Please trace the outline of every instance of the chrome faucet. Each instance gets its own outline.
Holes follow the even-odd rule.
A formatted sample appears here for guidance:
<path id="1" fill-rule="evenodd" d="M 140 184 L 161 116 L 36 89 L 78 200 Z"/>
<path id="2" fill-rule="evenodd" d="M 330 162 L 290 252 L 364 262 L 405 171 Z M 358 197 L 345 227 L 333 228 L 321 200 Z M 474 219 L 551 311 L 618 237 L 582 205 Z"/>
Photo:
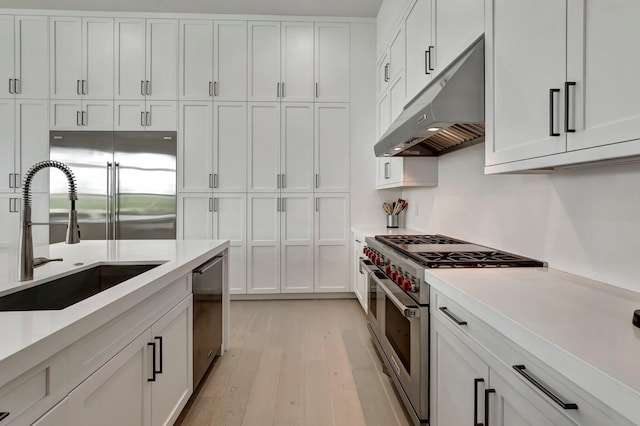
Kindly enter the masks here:
<path id="1" fill-rule="evenodd" d="M 39 171 L 51 167 L 61 170 L 67 177 L 69 184 L 69 193 L 68 197 L 71 202 L 71 207 L 69 212 L 66 239 L 66 244 L 75 244 L 80 242 L 79 230 L 75 205 L 77 198 L 77 190 L 75 177 L 70 168 L 61 162 L 50 160 L 35 163 L 28 171 L 25 178 L 23 188 L 23 199 L 22 220 L 20 232 L 19 263 L 19 281 L 33 280 L 34 261 L 33 252 L 32 225 L 35 225 L 31 220 L 31 182 L 34 176 Z M 38 264 L 43 264 L 42 259 Z"/>

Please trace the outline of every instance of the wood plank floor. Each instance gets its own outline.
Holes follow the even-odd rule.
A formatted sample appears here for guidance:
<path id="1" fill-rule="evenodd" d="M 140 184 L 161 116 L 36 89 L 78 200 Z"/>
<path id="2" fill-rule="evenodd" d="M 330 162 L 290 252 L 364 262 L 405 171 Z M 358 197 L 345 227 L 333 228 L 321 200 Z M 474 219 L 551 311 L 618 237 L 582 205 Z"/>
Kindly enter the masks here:
<path id="1" fill-rule="evenodd" d="M 354 299 L 327 300 L 231 301 L 231 326 L 230 347 L 223 357 L 218 359 L 178 420 L 176 425 L 221 426 L 241 425 L 312 426 L 336 425 L 402 426 L 410 424 L 390 379 L 382 373 L 382 369 L 366 325 L 366 317 L 358 302 Z"/>

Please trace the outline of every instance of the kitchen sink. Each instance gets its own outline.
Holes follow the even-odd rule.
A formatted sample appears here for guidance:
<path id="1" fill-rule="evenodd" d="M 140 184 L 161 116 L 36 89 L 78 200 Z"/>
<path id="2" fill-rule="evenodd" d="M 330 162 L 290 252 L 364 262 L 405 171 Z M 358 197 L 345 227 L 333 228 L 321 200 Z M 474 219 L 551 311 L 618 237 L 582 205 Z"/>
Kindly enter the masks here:
<path id="1" fill-rule="evenodd" d="M 160 265 L 161 263 L 151 264 L 100 265 L 60 278 L 0 297 L 0 311 L 61 310 L 150 270 Z"/>

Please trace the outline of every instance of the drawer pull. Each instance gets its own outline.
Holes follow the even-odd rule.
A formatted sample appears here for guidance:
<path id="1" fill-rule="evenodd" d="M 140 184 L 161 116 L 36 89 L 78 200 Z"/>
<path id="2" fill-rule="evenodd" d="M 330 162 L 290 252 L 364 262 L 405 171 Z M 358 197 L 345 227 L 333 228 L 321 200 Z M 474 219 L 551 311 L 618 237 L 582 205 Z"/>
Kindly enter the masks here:
<path id="1" fill-rule="evenodd" d="M 156 355 L 156 343 L 154 342 L 150 342 L 146 344 L 151 347 L 152 353 L 152 370 L 151 368 L 152 374 L 152 378 L 148 378 L 147 381 L 150 382 L 155 382 L 156 380 L 156 376 L 157 372 L 156 367 L 156 360 L 157 362 Z"/>
<path id="2" fill-rule="evenodd" d="M 479 425 L 478 418 L 478 384 L 483 383 L 484 383 L 484 379 L 482 378 L 475 378 L 474 381 L 474 421 L 473 425 L 475 426 Z"/>
<path id="3" fill-rule="evenodd" d="M 1 421 L 7 418 L 10 414 L 9 412 L 0 412 L 0 421 Z"/>
<path id="4" fill-rule="evenodd" d="M 538 389 L 546 395 L 557 404 L 561 407 L 566 410 L 571 409 L 578 409 L 577 404 L 573 403 L 565 402 L 559 397 L 552 392 L 548 387 L 541 382 L 537 377 L 526 371 L 525 365 L 513 365 L 513 367 L 517 372 Z"/>
<path id="5" fill-rule="evenodd" d="M 439 310 L 441 311 L 448 317 L 458 325 L 467 325 L 467 322 L 460 319 L 454 315 L 450 312 L 449 311 L 447 307 L 440 307 Z"/>

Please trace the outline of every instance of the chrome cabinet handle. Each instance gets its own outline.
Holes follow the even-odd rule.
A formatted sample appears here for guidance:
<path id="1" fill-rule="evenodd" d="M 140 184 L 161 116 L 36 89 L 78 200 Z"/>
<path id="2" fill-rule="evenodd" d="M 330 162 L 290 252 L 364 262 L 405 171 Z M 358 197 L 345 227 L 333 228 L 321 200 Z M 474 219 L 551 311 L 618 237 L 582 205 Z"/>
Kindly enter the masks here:
<path id="1" fill-rule="evenodd" d="M 315 97 L 318 98 L 319 96 L 319 84 L 317 81 L 315 84 Z"/>
<path id="2" fill-rule="evenodd" d="M 213 184 L 213 174 L 209 174 L 209 188 L 213 188 L 214 187 Z"/>
<path id="3" fill-rule="evenodd" d="M 429 55 L 428 67 L 429 71 L 433 71 L 434 69 L 432 66 L 433 58 L 434 60 L 434 54 L 432 53 L 432 49 L 435 50 L 435 47 L 430 45 L 428 49 Z"/>
<path id="4" fill-rule="evenodd" d="M 316 212 L 319 212 L 319 198 L 316 198 L 315 203 L 315 208 Z"/>
<path id="5" fill-rule="evenodd" d="M 389 68 L 390 64 L 388 63 L 386 63 L 384 69 L 384 81 L 387 82 L 389 81 Z"/>
<path id="6" fill-rule="evenodd" d="M 555 114 L 554 99 L 556 93 L 560 93 L 560 89 L 549 89 L 549 99 L 550 105 L 549 109 L 550 113 L 549 120 L 549 136 L 554 136 L 552 137 L 560 136 L 560 132 L 556 133 L 554 124 L 555 118 Z"/>
<path id="7" fill-rule="evenodd" d="M 76 120 L 77 126 L 82 126 L 81 121 L 80 123 L 81 118 L 80 120 L 81 111 L 77 111 Z"/>
<path id="8" fill-rule="evenodd" d="M 284 98 L 285 96 L 285 82 L 282 82 L 281 85 L 281 97 Z"/>
<path id="9" fill-rule="evenodd" d="M 150 382 L 155 382 L 156 380 L 156 373 L 157 375 L 156 366 L 156 343 L 154 342 L 150 342 L 146 345 L 151 346 L 152 354 L 152 378 L 151 378 L 146 379 Z"/>
<path id="10" fill-rule="evenodd" d="M 277 98 L 280 98 L 280 82 L 277 82 Z"/>
<path id="11" fill-rule="evenodd" d="M 282 197 L 281 202 L 281 212 L 285 212 L 286 210 L 286 198 L 284 197 Z"/>
<path id="12" fill-rule="evenodd" d="M 12 87 L 13 81 L 14 80 L 10 78 L 9 81 L 9 87 L 8 89 L 10 94 L 13 94 L 14 92 Z"/>
<path id="13" fill-rule="evenodd" d="M 145 81 L 143 80 L 141 80 L 141 87 L 140 85 L 141 89 L 140 89 L 141 91 L 141 95 L 145 96 Z"/>
<path id="14" fill-rule="evenodd" d="M 564 129 L 566 133 L 576 133 L 576 128 L 570 128 L 569 125 L 570 98 L 569 89 L 571 87 L 575 87 L 577 82 L 569 82 L 567 81 L 564 88 L 565 92 L 565 122 Z"/>
<path id="15" fill-rule="evenodd" d="M 386 162 L 384 165 L 384 178 L 385 180 L 390 178 L 389 170 L 390 166 L 390 162 Z"/>
<path id="16" fill-rule="evenodd" d="M 77 94 L 79 95 L 83 94 L 81 92 L 80 84 L 81 80 L 77 80 L 77 86 L 76 84 Z"/>
<path id="17" fill-rule="evenodd" d="M 209 202 L 209 208 L 209 212 L 213 212 L 214 211 L 213 208 L 213 198 L 211 197 L 210 196 L 208 200 Z"/>
<path id="18" fill-rule="evenodd" d="M 280 212 L 281 210 L 281 204 L 280 199 L 281 201 L 280 197 L 277 197 L 277 212 Z"/>
<path id="19" fill-rule="evenodd" d="M 489 398 L 490 394 L 496 393 L 495 389 L 485 389 L 484 395 L 485 399 L 484 404 L 485 410 L 484 417 L 485 423 L 484 421 L 484 426 L 489 426 L 489 411 L 490 405 Z"/>
<path id="20" fill-rule="evenodd" d="M 286 183 L 285 174 L 281 174 L 281 188 L 286 188 Z"/>
<path id="21" fill-rule="evenodd" d="M 213 188 L 218 188 L 218 175 L 219 174 L 215 173 L 213 175 Z"/>
<path id="22" fill-rule="evenodd" d="M 209 96 L 213 97 L 214 93 L 213 92 L 213 82 L 210 81 L 209 84 Z"/>
<path id="23" fill-rule="evenodd" d="M 215 197 L 213 201 L 214 201 L 214 212 L 218 212 L 219 211 L 218 206 L 219 208 L 219 198 L 217 197 Z"/>
<path id="24" fill-rule="evenodd" d="M 463 325 L 467 325 L 467 322 L 458 318 L 458 317 L 454 315 L 450 312 L 449 311 L 447 307 L 439 307 L 438 309 L 441 311 L 449 318 L 459 326 Z"/>
<path id="25" fill-rule="evenodd" d="M 145 122 L 147 127 L 150 127 L 151 125 L 151 116 L 150 112 L 147 111 L 145 114 Z"/>
<path id="26" fill-rule="evenodd" d="M 87 126 L 88 124 L 88 112 L 86 111 L 82 111 L 81 118 L 82 116 L 82 124 L 83 126 Z"/>
<path id="27" fill-rule="evenodd" d="M 14 188 L 13 183 L 13 175 L 11 172 L 9 175 L 9 188 Z"/>
<path id="28" fill-rule="evenodd" d="M 151 82 L 147 80 L 145 85 L 146 91 L 146 95 L 151 95 L 152 88 L 151 86 Z"/>
<path id="29" fill-rule="evenodd" d="M 480 383 L 484 383 L 484 379 L 482 378 L 475 378 L 474 381 L 474 420 L 473 425 L 475 426 L 479 425 L 478 418 L 478 384 Z"/>
<path id="30" fill-rule="evenodd" d="M 315 174 L 315 187 L 318 188 L 319 188 L 319 174 Z"/>
<path id="31" fill-rule="evenodd" d="M 140 120 L 140 124 L 143 128 L 145 125 L 144 116 L 145 112 L 143 111 L 139 114 L 141 114 Z"/>
<path id="32" fill-rule="evenodd" d="M 213 90 L 214 97 L 217 97 L 218 95 L 218 82 L 216 81 L 214 81 L 214 85 Z"/>
<path id="33" fill-rule="evenodd" d="M 281 187 L 281 175 L 279 174 L 277 174 L 277 188 L 280 189 Z"/>
<path id="34" fill-rule="evenodd" d="M 566 402 L 558 396 L 546 385 L 538 378 L 534 375 L 528 372 L 527 371 L 525 365 L 513 365 L 512 367 L 522 376 L 530 383 L 543 393 L 564 410 L 573 409 L 578 409 L 578 405 L 570 402 Z"/>
<path id="35" fill-rule="evenodd" d="M 20 79 L 14 79 L 14 93 L 17 94 L 21 94 L 21 84 Z"/>
<path id="36" fill-rule="evenodd" d="M 20 188 L 21 186 L 20 178 L 20 174 L 16 174 L 18 173 L 14 174 L 14 188 Z"/>
<path id="37" fill-rule="evenodd" d="M 9 198 L 9 212 L 12 213 L 14 212 L 13 207 L 13 200 L 14 200 L 13 198 Z"/>
<path id="38" fill-rule="evenodd" d="M 83 95 L 87 95 L 88 93 L 88 84 L 87 80 L 82 80 L 82 93 Z"/>

